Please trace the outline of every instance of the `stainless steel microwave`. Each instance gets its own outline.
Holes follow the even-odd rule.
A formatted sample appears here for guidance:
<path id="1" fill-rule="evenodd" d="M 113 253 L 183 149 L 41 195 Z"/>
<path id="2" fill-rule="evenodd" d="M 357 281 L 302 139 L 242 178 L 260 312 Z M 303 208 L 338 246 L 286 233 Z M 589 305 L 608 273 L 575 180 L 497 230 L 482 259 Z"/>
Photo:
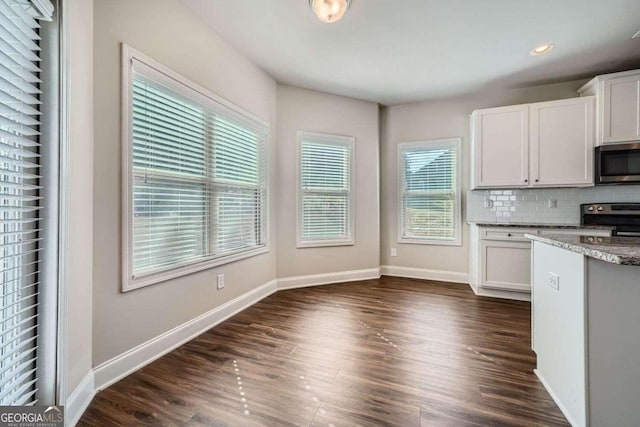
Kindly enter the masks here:
<path id="1" fill-rule="evenodd" d="M 596 185 L 626 184 L 640 184 L 640 141 L 634 143 L 605 145 L 596 148 L 595 155 L 596 165 Z"/>

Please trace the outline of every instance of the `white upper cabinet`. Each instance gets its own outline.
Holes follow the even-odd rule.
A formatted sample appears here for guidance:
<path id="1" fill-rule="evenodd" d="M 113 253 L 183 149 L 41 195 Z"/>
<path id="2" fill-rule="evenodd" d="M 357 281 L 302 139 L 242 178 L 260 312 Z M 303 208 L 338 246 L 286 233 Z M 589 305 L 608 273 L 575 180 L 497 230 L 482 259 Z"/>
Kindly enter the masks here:
<path id="1" fill-rule="evenodd" d="M 640 140 L 640 70 L 597 76 L 579 90 L 582 95 L 595 95 L 597 99 L 597 145 Z"/>
<path id="2" fill-rule="evenodd" d="M 530 170 L 530 182 L 532 186 L 546 187 L 559 186 L 588 186 L 594 183 L 593 159 L 595 135 L 595 125 L 594 120 L 595 98 L 591 97 L 579 98 L 530 104 L 530 151 L 531 155 Z"/>
<path id="3" fill-rule="evenodd" d="M 593 171 L 593 150 L 595 138 L 595 130 L 594 118 L 595 100 L 592 96 L 579 98 L 478 110 L 474 111 L 472 118 L 472 189 L 488 188 L 567 187 L 592 186 L 594 182 Z"/>
<path id="4" fill-rule="evenodd" d="M 519 187 L 528 185 L 528 143 L 529 134 L 528 129 L 528 107 L 523 105 L 477 110 L 472 115 L 473 179 L 477 188 L 498 187 Z"/>

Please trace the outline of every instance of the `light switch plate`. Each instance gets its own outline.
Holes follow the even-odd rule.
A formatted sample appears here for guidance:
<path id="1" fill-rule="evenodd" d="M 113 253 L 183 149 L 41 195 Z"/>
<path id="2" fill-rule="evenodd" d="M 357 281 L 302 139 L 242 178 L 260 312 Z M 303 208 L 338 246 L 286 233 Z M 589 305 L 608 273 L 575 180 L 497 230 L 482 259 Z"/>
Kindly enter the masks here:
<path id="1" fill-rule="evenodd" d="M 547 283 L 550 287 L 556 290 L 559 290 L 559 275 L 551 272 L 549 272 Z"/>
<path id="2" fill-rule="evenodd" d="M 390 253 L 391 251 L 391 255 L 392 257 L 396 257 L 397 255 L 397 249 L 395 248 L 391 248 Z"/>

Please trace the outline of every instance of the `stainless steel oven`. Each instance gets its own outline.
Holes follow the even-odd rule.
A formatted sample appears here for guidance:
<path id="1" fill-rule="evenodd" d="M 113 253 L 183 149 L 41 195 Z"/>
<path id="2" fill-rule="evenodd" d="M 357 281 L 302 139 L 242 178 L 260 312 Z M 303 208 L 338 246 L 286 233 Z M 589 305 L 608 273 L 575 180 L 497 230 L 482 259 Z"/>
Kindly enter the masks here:
<path id="1" fill-rule="evenodd" d="M 640 203 L 596 203 L 594 204 L 585 204 L 581 205 L 581 224 L 585 226 L 603 226 L 612 227 L 612 235 L 627 236 L 640 236 Z"/>
<path id="2" fill-rule="evenodd" d="M 640 184 L 640 142 L 634 143 L 605 145 L 596 148 L 595 156 L 596 160 L 596 185 L 624 184 Z"/>

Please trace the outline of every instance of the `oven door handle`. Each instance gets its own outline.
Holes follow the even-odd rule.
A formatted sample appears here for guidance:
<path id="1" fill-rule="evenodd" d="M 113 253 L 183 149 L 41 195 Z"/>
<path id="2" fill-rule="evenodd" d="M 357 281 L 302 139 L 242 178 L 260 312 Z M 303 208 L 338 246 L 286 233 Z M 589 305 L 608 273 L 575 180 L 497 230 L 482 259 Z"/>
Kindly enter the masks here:
<path id="1" fill-rule="evenodd" d="M 621 236 L 636 237 L 640 237 L 640 231 L 613 231 L 612 235 L 613 234 L 615 236 Z"/>

